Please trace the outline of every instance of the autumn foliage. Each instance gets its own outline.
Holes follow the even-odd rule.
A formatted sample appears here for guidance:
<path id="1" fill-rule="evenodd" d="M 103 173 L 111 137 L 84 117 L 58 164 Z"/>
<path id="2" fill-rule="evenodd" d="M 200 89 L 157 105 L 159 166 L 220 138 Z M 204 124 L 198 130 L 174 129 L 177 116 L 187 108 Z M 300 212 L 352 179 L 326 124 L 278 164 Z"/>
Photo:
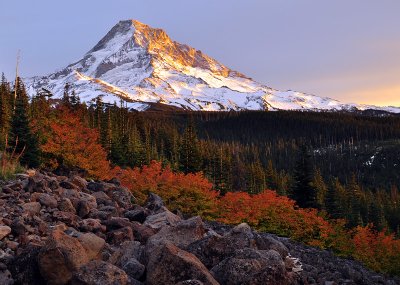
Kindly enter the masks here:
<path id="1" fill-rule="evenodd" d="M 242 222 L 246 222 L 250 225 L 260 230 L 294 238 L 313 245 L 326 247 L 325 240 L 332 234 L 333 230 L 328 221 L 318 215 L 315 209 L 298 209 L 295 205 L 294 201 L 286 197 L 277 195 L 274 191 L 267 190 L 257 195 L 250 195 L 244 192 L 228 193 L 218 201 L 217 214 L 219 221 L 230 224 L 236 224 Z"/>
<path id="2" fill-rule="evenodd" d="M 110 168 L 106 153 L 98 142 L 99 136 L 97 131 L 84 126 L 79 117 L 69 109 L 64 107 L 59 110 L 55 118 L 49 122 L 48 137 L 47 141 L 41 147 L 42 151 L 50 157 L 49 164 L 55 168 L 61 165 L 72 168 L 78 168 L 86 171 L 90 177 L 106 179 L 110 177 Z"/>
<path id="3" fill-rule="evenodd" d="M 161 162 L 152 161 L 150 165 L 141 168 L 127 169 L 122 169 L 118 168 L 113 171 L 120 180 L 122 184 L 130 189 L 139 202 L 144 202 L 149 192 L 155 193 L 162 197 L 168 207 L 173 210 L 178 210 L 185 214 L 198 215 L 205 217 L 210 217 L 215 210 L 218 193 L 212 190 L 212 185 L 201 173 L 193 174 L 174 173 L 168 166 L 163 168 Z"/>
<path id="4" fill-rule="evenodd" d="M 355 248 L 353 256 L 375 271 L 384 272 L 394 275 L 400 275 L 400 240 L 396 240 L 393 234 L 387 234 L 384 232 L 380 232 L 374 231 L 372 225 L 369 225 L 365 227 L 358 226 L 354 231 L 353 243 Z"/>

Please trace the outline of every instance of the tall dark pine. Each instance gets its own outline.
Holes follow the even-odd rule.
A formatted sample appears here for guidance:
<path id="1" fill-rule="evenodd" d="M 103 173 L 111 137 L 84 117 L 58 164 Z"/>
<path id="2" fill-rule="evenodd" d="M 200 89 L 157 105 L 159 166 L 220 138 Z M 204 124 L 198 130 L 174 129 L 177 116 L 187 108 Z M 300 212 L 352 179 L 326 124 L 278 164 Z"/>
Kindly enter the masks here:
<path id="1" fill-rule="evenodd" d="M 10 116 L 12 108 L 13 100 L 12 101 L 10 86 L 5 77 L 3 73 L 1 77 L 0 90 L 0 149 L 4 149 L 6 138 L 6 136 L 9 130 L 10 118 Z"/>
<path id="2" fill-rule="evenodd" d="M 194 125 L 192 122 L 191 122 L 184 131 L 179 152 L 180 162 L 180 166 L 181 170 L 185 173 L 193 173 L 197 172 L 201 170 L 202 162 L 201 154 L 200 152 L 199 143 Z"/>
<path id="3" fill-rule="evenodd" d="M 313 177 L 313 172 L 311 160 L 311 157 L 306 146 L 304 144 L 300 149 L 299 157 L 295 167 L 294 174 L 294 184 L 292 190 L 292 197 L 297 203 L 300 207 L 305 208 L 317 208 L 316 190 L 312 183 Z"/>
<path id="4" fill-rule="evenodd" d="M 64 87 L 63 97 L 62 98 L 62 102 L 65 106 L 70 107 L 71 107 L 71 100 L 69 92 L 70 94 L 70 87 L 69 83 L 66 83 Z"/>
<path id="5" fill-rule="evenodd" d="M 10 140 L 9 144 L 10 148 L 15 149 L 17 154 L 22 154 L 20 159 L 20 163 L 29 167 L 39 167 L 39 150 L 37 138 L 32 134 L 29 124 L 28 113 L 29 112 L 28 97 L 26 93 L 25 88 L 21 80 L 17 77 L 16 84 L 16 93 L 15 104 L 13 114 L 11 119 Z"/>

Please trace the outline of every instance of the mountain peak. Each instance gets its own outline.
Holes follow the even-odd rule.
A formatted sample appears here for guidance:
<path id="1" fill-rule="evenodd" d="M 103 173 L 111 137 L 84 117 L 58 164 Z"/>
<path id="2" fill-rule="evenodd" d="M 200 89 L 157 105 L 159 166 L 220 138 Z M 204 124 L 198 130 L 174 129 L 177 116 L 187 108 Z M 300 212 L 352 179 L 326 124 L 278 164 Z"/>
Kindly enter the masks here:
<path id="1" fill-rule="evenodd" d="M 36 77 L 25 80 L 31 97 L 39 90 L 45 88 L 53 93 L 57 99 L 62 97 L 65 84 L 68 83 L 85 102 L 92 101 L 98 96 L 102 96 L 105 102 L 112 103 L 121 99 L 127 101 L 130 107 L 142 110 L 147 108 L 154 103 L 166 104 L 190 110 L 204 110 L 208 111 L 229 110 L 294 110 L 337 110 L 357 108 L 362 109 L 370 108 L 379 109 L 378 107 L 352 104 L 342 104 L 335 100 L 329 99 L 292 91 L 280 92 L 252 80 L 239 73 L 234 71 L 198 50 L 189 46 L 172 40 L 164 30 L 157 28 L 153 28 L 136 20 L 125 20 L 119 22 L 88 52 L 78 61 L 58 71 L 43 77 Z M 388 111 L 400 112 L 400 109 L 393 108 Z"/>

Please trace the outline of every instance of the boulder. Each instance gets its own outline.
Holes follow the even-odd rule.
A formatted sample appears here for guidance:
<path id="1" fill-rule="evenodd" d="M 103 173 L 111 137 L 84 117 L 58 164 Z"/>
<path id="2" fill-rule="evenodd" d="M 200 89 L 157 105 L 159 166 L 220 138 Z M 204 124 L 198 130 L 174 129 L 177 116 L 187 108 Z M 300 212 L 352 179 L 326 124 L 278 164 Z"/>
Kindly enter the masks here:
<path id="1" fill-rule="evenodd" d="M 138 260 L 138 261 L 142 261 L 143 254 L 145 246 L 141 245 L 141 243 L 137 241 L 126 241 L 121 244 L 118 249 L 112 255 L 109 260 L 112 264 L 122 267 L 129 259 L 134 258 Z"/>
<path id="2" fill-rule="evenodd" d="M 26 190 L 29 192 L 43 192 L 43 190 L 46 186 L 47 188 L 47 180 L 46 182 L 45 177 L 43 174 L 36 172 L 34 176 L 29 177 L 27 187 L 26 185 Z"/>
<path id="3" fill-rule="evenodd" d="M 77 227 L 78 223 L 78 216 L 73 213 L 70 212 L 56 211 L 53 214 L 53 218 L 55 221 L 62 222 L 69 226 L 73 227 Z"/>
<path id="4" fill-rule="evenodd" d="M 69 212 L 75 214 L 76 214 L 76 210 L 71 201 L 69 198 L 62 198 L 58 204 L 58 209 L 59 209 L 64 212 Z"/>
<path id="5" fill-rule="evenodd" d="M 75 185 L 81 189 L 83 189 L 87 187 L 88 183 L 85 179 L 79 176 L 76 175 L 74 176 L 73 177 L 69 179 L 69 183 L 70 182 Z"/>
<path id="6" fill-rule="evenodd" d="M 96 198 L 96 201 L 98 205 L 102 204 L 108 206 L 112 206 L 114 203 L 111 199 L 106 193 L 102 191 L 100 191 L 92 193 L 92 196 Z"/>
<path id="7" fill-rule="evenodd" d="M 3 285 L 12 285 L 14 284 L 14 280 L 10 272 L 5 265 L 6 264 L 0 263 L 0 283 Z"/>
<path id="8" fill-rule="evenodd" d="M 74 275 L 70 283 L 72 285 L 124 285 L 128 284 L 129 280 L 128 275 L 124 271 L 117 267 L 109 263 L 102 261 L 92 261 L 87 264 L 81 267 Z"/>
<path id="9" fill-rule="evenodd" d="M 219 284 L 208 271 L 206 267 L 192 254 L 180 249 L 168 241 L 162 246 L 158 247 L 150 256 L 147 266 L 146 284 L 151 285 L 161 284 L 168 285 L 174 285 L 179 282 L 192 279 L 197 279 L 206 285 Z"/>
<path id="10" fill-rule="evenodd" d="M 16 285 L 17 284 L 42 285 L 46 283 L 40 273 L 38 262 L 38 255 L 41 249 L 40 247 L 36 247 L 31 245 L 26 248 L 18 255 L 12 259 L 8 265 L 8 269 L 9 269 L 13 277 Z"/>
<path id="11" fill-rule="evenodd" d="M 87 233 L 83 234 L 78 234 L 78 239 L 81 244 L 85 250 L 89 260 L 99 259 L 101 256 L 101 252 L 105 245 L 105 240 L 99 237 L 92 233 Z"/>
<path id="12" fill-rule="evenodd" d="M 144 223 L 145 220 L 149 213 L 142 207 L 137 207 L 136 209 L 129 211 L 125 212 L 124 217 L 128 218 L 131 221 L 136 221 L 140 223 Z"/>
<path id="13" fill-rule="evenodd" d="M 132 205 L 132 204 L 135 199 L 131 192 L 127 189 L 122 187 L 115 187 L 115 185 L 114 185 L 107 190 L 109 191 L 105 191 L 108 196 L 121 207 L 125 209 L 129 209 Z"/>
<path id="14" fill-rule="evenodd" d="M 50 195 L 46 193 L 41 193 L 38 198 L 38 200 L 40 203 L 42 205 L 49 208 L 57 208 L 57 206 L 58 204 L 56 199 Z"/>
<path id="15" fill-rule="evenodd" d="M 146 205 L 145 207 L 154 213 L 156 213 L 164 210 L 164 203 L 161 197 L 153 193 L 150 193 L 146 201 Z"/>
<path id="16" fill-rule="evenodd" d="M 152 215 L 148 216 L 143 224 L 144 225 L 156 230 L 160 230 L 163 226 L 168 225 L 174 226 L 179 222 L 181 221 L 181 218 L 168 210 Z"/>
<path id="17" fill-rule="evenodd" d="M 132 257 L 132 258 L 127 259 L 125 263 L 123 263 L 121 268 L 132 278 L 138 280 L 142 277 L 145 271 L 145 266 L 139 262 L 136 258 Z"/>
<path id="18" fill-rule="evenodd" d="M 94 192 L 103 191 L 104 193 L 105 189 L 104 183 L 96 182 L 89 182 L 87 185 L 87 189 Z"/>
<path id="19" fill-rule="evenodd" d="M 24 212 L 31 216 L 38 215 L 40 212 L 41 208 L 41 204 L 38 202 L 30 202 L 22 205 Z"/>
<path id="20" fill-rule="evenodd" d="M 84 232 L 91 232 L 95 233 L 100 232 L 105 232 L 106 230 L 106 226 L 102 225 L 100 220 L 98 219 L 94 219 L 88 218 L 90 219 L 85 219 L 79 222 L 79 229 Z"/>
<path id="21" fill-rule="evenodd" d="M 286 271 L 285 265 L 279 253 L 273 250 L 265 251 L 247 248 L 236 251 L 234 255 L 224 260 L 212 269 L 211 272 L 215 279 L 222 284 L 230 284 L 234 285 L 239 284 L 263 285 L 268 284 L 280 285 L 299 284 L 296 279 L 294 274 Z"/>
<path id="22" fill-rule="evenodd" d="M 154 235 L 149 238 L 146 244 L 146 256 L 150 256 L 155 249 L 155 247 L 165 244 L 167 241 L 182 249 L 184 249 L 190 244 L 202 239 L 206 232 L 204 225 L 200 217 L 193 217 L 193 218 L 186 220 L 181 221 L 174 226 L 164 226 L 158 233 Z"/>
<path id="23" fill-rule="evenodd" d="M 69 181 L 65 179 L 59 183 L 60 187 L 61 187 L 65 189 L 79 189 L 79 187 L 75 184 L 70 181 Z"/>
<path id="24" fill-rule="evenodd" d="M 126 241 L 133 241 L 134 239 L 134 237 L 133 232 L 131 227 L 123 227 L 107 233 L 107 242 L 114 245 L 119 245 Z"/>
<path id="25" fill-rule="evenodd" d="M 85 200 L 80 200 L 77 205 L 76 210 L 77 213 L 79 217 L 84 218 L 90 214 L 91 208 L 89 202 Z"/>
<path id="26" fill-rule="evenodd" d="M 25 220 L 21 217 L 22 218 L 16 218 L 12 221 L 11 225 L 12 233 L 17 236 L 21 236 L 25 234 L 29 231 L 29 227 L 25 224 Z M 7 230 L 9 229 L 5 228 L 5 232 L 9 231 Z M 0 236 L 1 237 L 1 233 Z M 1 238 L 0 239 L 1 241 Z"/>
<path id="27" fill-rule="evenodd" d="M 78 201 L 79 197 L 80 199 L 79 191 L 75 188 L 61 188 L 60 191 L 60 195 L 61 197 L 70 199 L 73 203 L 75 207 L 75 205 L 73 201 Z"/>
<path id="28" fill-rule="evenodd" d="M 257 249 L 257 247 L 253 232 L 247 224 L 241 224 L 232 229 L 232 230 L 223 236 L 221 236 L 211 231 L 208 236 L 203 239 L 188 245 L 187 250 L 195 255 L 204 263 L 207 268 L 211 268 L 213 267 L 223 260 L 233 255 L 237 249 L 241 249 L 250 248 Z"/>
<path id="29" fill-rule="evenodd" d="M 146 243 L 150 237 L 154 235 L 156 232 L 155 230 L 149 227 L 143 225 L 137 222 L 133 222 L 132 224 L 132 228 L 135 240 L 137 240 L 142 243 Z"/>
<path id="30" fill-rule="evenodd" d="M 0 240 L 1 240 L 8 236 L 11 232 L 12 231 L 10 227 L 6 226 L 0 226 Z"/>
<path id="31" fill-rule="evenodd" d="M 280 254 L 283 259 L 289 255 L 289 251 L 287 247 L 281 242 L 269 234 L 259 233 L 261 234 L 257 233 L 253 236 L 255 236 L 256 245 L 258 249 L 263 250 L 268 250 L 272 249 L 280 253 Z"/>
<path id="32" fill-rule="evenodd" d="M 70 236 L 59 230 L 55 230 L 51 234 L 50 238 L 45 247 L 43 247 L 39 254 L 38 261 L 41 274 L 46 280 L 48 284 L 66 284 L 71 280 L 73 273 L 79 269 L 83 265 L 90 261 L 85 249 L 77 239 Z"/>
<path id="33" fill-rule="evenodd" d="M 119 217 L 111 217 L 110 219 L 105 221 L 104 223 L 107 227 L 107 230 L 110 231 L 126 227 L 132 227 L 132 224 L 128 219 Z"/>

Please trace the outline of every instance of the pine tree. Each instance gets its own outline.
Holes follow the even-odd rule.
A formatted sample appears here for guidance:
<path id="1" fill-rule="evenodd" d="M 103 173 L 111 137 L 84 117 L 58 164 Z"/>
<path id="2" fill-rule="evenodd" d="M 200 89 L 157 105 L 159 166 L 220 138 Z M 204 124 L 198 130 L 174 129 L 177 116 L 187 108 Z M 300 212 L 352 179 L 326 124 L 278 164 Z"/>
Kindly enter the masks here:
<path id="1" fill-rule="evenodd" d="M 0 88 L 0 149 L 4 149 L 5 145 L 6 137 L 9 131 L 10 124 L 10 120 L 12 108 L 13 100 L 12 101 L 10 86 L 5 77 L 3 72 L 1 79 Z"/>
<path id="2" fill-rule="evenodd" d="M 38 141 L 36 137 L 32 134 L 31 129 L 29 123 L 28 113 L 29 113 L 28 97 L 26 93 L 25 88 L 21 80 L 17 76 L 15 89 L 16 87 L 15 109 L 11 120 L 10 139 L 10 146 L 15 148 L 16 153 L 20 154 L 22 153 L 20 160 L 21 164 L 30 167 L 39 167 L 39 152 Z"/>
<path id="3" fill-rule="evenodd" d="M 321 173 L 319 169 L 318 168 L 315 172 L 312 183 L 316 191 L 317 191 L 316 196 L 317 208 L 320 209 L 325 209 L 325 197 L 327 193 L 328 190 Z"/>
<path id="4" fill-rule="evenodd" d="M 268 189 L 274 190 L 278 190 L 277 179 L 278 181 L 278 175 L 275 168 L 274 169 L 272 161 L 273 160 L 269 159 L 267 164 L 266 173 L 266 182 Z"/>
<path id="5" fill-rule="evenodd" d="M 181 170 L 185 173 L 193 173 L 201 171 L 202 162 L 196 130 L 193 123 L 190 123 L 185 130 L 182 137 L 180 149 L 179 154 L 180 152 L 180 166 Z"/>
<path id="6" fill-rule="evenodd" d="M 329 187 L 328 188 L 327 193 L 325 199 L 325 206 L 327 211 L 333 219 L 343 218 L 345 217 L 346 207 L 346 191 L 344 187 L 336 177 L 331 183 Z"/>
<path id="7" fill-rule="evenodd" d="M 70 87 L 69 83 L 66 83 L 64 87 L 64 89 L 62 101 L 63 105 L 68 106 L 66 107 L 71 107 L 71 100 L 69 92 L 70 92 Z"/>
<path id="8" fill-rule="evenodd" d="M 348 218 L 349 225 L 350 227 L 354 227 L 358 225 L 363 225 L 363 221 L 361 215 L 361 206 L 362 192 L 360 187 L 357 181 L 355 174 L 353 174 L 349 183 L 347 186 L 347 193 L 349 198 L 348 199 L 350 203 L 350 208 L 347 215 L 348 215 L 347 220 Z"/>
<path id="9" fill-rule="evenodd" d="M 80 103 L 80 99 L 78 95 L 76 93 L 74 89 L 71 93 L 71 95 L 69 100 L 72 107 L 74 108 L 78 107 Z"/>
<path id="10" fill-rule="evenodd" d="M 311 158 L 306 146 L 304 144 L 300 149 L 300 153 L 294 172 L 294 185 L 292 191 L 292 196 L 299 206 L 303 208 L 317 208 L 316 190 L 313 186 L 312 181 L 312 169 Z"/>

